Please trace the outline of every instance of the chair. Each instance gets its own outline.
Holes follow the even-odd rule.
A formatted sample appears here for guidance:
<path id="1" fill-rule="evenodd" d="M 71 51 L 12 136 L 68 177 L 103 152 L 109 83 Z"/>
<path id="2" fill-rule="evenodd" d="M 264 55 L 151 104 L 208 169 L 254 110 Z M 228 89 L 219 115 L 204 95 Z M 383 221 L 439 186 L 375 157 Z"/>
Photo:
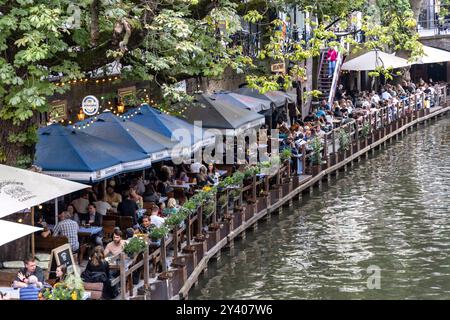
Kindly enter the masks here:
<path id="1" fill-rule="evenodd" d="M 90 299 L 93 300 L 101 300 L 103 295 L 103 288 L 104 284 L 100 282 L 93 283 L 89 283 L 85 282 L 84 285 L 85 290 L 90 292 L 91 294 Z"/>
<path id="2" fill-rule="evenodd" d="M 114 220 L 104 220 L 102 224 L 103 228 L 103 242 L 104 244 L 109 242 L 113 240 L 112 239 L 115 227 L 116 227 L 116 221 Z"/>
<path id="3" fill-rule="evenodd" d="M 151 213 L 149 212 L 157 205 L 153 202 L 144 202 L 143 208 L 147 210 L 147 213 Z"/>
<path id="4" fill-rule="evenodd" d="M 126 231 L 126 229 L 133 227 L 133 218 L 129 216 L 121 216 L 119 219 L 119 225 L 120 229 L 124 232 Z"/>

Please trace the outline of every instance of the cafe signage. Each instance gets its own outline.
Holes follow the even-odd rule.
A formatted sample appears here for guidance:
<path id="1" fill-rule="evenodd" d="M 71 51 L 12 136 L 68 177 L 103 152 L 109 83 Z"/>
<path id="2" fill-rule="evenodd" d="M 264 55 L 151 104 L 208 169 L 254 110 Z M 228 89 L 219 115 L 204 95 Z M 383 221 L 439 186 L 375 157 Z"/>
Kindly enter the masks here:
<path id="1" fill-rule="evenodd" d="M 58 122 L 66 119 L 67 107 L 67 101 L 65 100 L 57 100 L 51 102 L 50 109 L 48 113 L 50 122 Z"/>
<path id="2" fill-rule="evenodd" d="M 98 113 L 99 109 L 99 103 L 98 99 L 95 96 L 91 95 L 87 95 L 82 101 L 82 109 L 85 114 L 89 116 L 92 116 Z"/>
<path id="3" fill-rule="evenodd" d="M 285 64 L 283 63 L 279 63 L 275 64 L 272 64 L 271 67 L 271 71 L 275 73 L 285 73 Z"/>

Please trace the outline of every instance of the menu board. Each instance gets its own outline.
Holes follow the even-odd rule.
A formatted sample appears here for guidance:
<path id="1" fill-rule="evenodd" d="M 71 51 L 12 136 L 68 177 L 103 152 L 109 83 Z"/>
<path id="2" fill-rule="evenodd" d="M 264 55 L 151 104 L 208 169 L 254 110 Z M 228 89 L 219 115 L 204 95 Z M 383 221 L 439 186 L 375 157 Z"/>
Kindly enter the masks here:
<path id="1" fill-rule="evenodd" d="M 48 114 L 50 122 L 58 122 L 67 118 L 67 100 L 56 100 L 51 102 L 50 108 Z"/>

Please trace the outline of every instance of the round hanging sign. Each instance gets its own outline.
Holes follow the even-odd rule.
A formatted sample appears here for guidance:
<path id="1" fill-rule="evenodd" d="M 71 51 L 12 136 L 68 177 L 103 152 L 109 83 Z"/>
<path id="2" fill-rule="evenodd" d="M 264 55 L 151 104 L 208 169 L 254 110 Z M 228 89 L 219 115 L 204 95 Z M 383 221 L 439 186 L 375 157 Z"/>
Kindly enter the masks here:
<path id="1" fill-rule="evenodd" d="M 98 112 L 99 108 L 99 102 L 97 98 L 94 96 L 91 95 L 84 97 L 82 101 L 82 108 L 84 113 L 89 116 L 95 115 Z"/>

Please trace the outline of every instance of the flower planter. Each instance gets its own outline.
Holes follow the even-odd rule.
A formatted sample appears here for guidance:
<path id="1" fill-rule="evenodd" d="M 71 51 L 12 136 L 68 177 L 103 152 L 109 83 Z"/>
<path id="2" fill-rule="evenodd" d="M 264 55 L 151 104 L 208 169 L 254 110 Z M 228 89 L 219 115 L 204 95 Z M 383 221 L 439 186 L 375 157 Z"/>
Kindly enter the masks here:
<path id="1" fill-rule="evenodd" d="M 258 213 L 262 211 L 267 208 L 267 199 L 268 201 L 267 197 L 260 197 L 258 198 L 257 207 L 257 211 Z"/>
<path id="2" fill-rule="evenodd" d="M 292 186 L 290 182 L 286 182 L 288 183 L 283 184 L 282 189 L 282 197 L 284 197 L 288 195 L 291 191 L 292 190 L 291 186 Z"/>
<path id="3" fill-rule="evenodd" d="M 239 227 L 242 223 L 242 218 L 246 216 L 245 215 L 243 211 L 239 211 L 241 212 L 236 212 L 233 216 L 233 228 L 235 229 Z"/>
<path id="4" fill-rule="evenodd" d="M 279 201 L 279 189 L 277 188 L 273 190 L 270 190 L 270 203 L 273 204 L 274 204 Z"/>
<path id="5" fill-rule="evenodd" d="M 360 142 L 360 150 L 365 148 L 367 145 L 367 139 L 363 138 L 365 139 L 361 139 Z"/>
<path id="6" fill-rule="evenodd" d="M 348 150 L 346 150 L 346 155 L 347 159 L 349 157 L 351 157 L 352 153 L 350 149 Z"/>
<path id="7" fill-rule="evenodd" d="M 152 300 L 170 300 L 173 296 L 173 292 L 172 283 L 173 282 L 168 279 L 162 280 L 160 280 L 158 275 L 158 281 L 153 282 L 150 286 L 151 296 Z M 167 276 L 163 275 L 163 279 Z"/>
<path id="8" fill-rule="evenodd" d="M 336 154 L 332 153 L 334 154 L 330 154 L 328 160 L 328 161 L 331 167 L 332 166 L 336 164 L 336 158 L 337 160 Z"/>
<path id="9" fill-rule="evenodd" d="M 311 173 L 314 177 L 315 176 L 321 171 L 321 165 L 312 165 L 311 168 Z"/>
<path id="10" fill-rule="evenodd" d="M 231 231 L 231 225 L 230 221 L 224 221 L 223 225 L 222 223 L 221 225 L 220 234 L 220 238 L 221 240 L 225 238 Z"/>
<path id="11" fill-rule="evenodd" d="M 248 221 L 252 216 L 253 218 L 255 208 L 255 204 L 249 204 L 246 206 L 245 213 L 245 220 Z"/>
<path id="12" fill-rule="evenodd" d="M 189 253 L 193 253 L 193 251 L 194 251 L 196 255 L 196 259 L 197 263 L 202 259 L 204 255 L 207 251 L 207 245 L 206 238 L 202 238 L 204 239 L 202 241 L 198 243 L 192 244 L 190 246 L 186 246 L 183 250 L 183 252 Z M 184 250 L 186 249 L 187 251 Z"/>
<path id="13" fill-rule="evenodd" d="M 160 272 L 162 273 L 158 274 L 157 279 L 160 280 L 169 280 L 173 278 L 173 271 L 166 271 L 164 272 Z"/>

